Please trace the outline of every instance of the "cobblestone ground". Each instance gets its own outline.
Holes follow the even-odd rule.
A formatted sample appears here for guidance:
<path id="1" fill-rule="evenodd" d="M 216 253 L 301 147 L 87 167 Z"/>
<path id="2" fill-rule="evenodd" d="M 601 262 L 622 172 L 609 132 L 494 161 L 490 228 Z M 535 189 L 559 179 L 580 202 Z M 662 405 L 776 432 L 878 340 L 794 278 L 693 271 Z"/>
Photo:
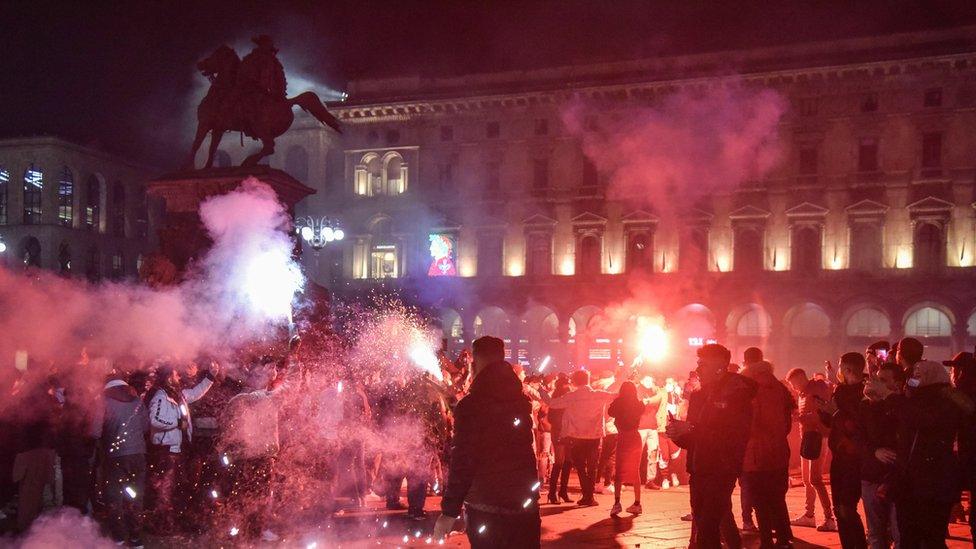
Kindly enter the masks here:
<path id="1" fill-rule="evenodd" d="M 597 495 L 599 507 L 579 508 L 571 504 L 542 506 L 543 547 L 562 548 L 669 548 L 686 547 L 691 523 L 680 521 L 681 517 L 689 512 L 687 487 L 682 486 L 665 491 L 644 491 L 642 499 L 644 513 L 636 518 L 623 513 L 619 518 L 611 518 L 608 512 L 613 501 L 612 494 Z M 429 547 L 437 545 L 429 537 L 439 504 L 439 498 L 429 498 L 427 502 L 430 518 L 420 522 L 408 520 L 402 512 L 389 512 L 381 508 L 382 502 L 371 502 L 371 510 L 343 515 L 291 535 L 276 543 L 245 543 L 225 536 L 221 539 L 181 539 L 175 538 L 150 540 L 149 547 L 296 547 L 310 549 L 333 547 L 363 548 L 368 547 Z M 821 533 L 812 528 L 794 528 L 795 544 L 798 549 L 813 547 L 841 547 L 836 533 Z M 973 547 L 967 525 L 951 524 L 948 547 Z M 788 502 L 792 517 L 803 509 L 803 488 L 797 486 L 789 491 Z M 470 547 L 464 535 L 454 535 L 446 541 L 444 547 L 465 548 Z M 744 538 L 746 548 L 758 548 L 758 537 L 747 534 Z M 625 507 L 632 502 L 632 496 L 626 492 L 622 502 Z M 739 516 L 737 491 L 733 497 L 737 520 Z"/>

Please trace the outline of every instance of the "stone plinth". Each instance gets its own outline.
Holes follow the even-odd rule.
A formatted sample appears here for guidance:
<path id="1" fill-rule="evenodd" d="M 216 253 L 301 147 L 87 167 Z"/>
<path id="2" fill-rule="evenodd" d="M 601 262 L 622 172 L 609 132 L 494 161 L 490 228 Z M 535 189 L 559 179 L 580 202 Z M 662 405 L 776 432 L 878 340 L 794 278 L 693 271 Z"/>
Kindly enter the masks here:
<path id="1" fill-rule="evenodd" d="M 159 257 L 154 258 L 156 263 L 171 263 L 178 276 L 185 270 L 188 263 L 211 246 L 211 242 L 200 220 L 198 213 L 200 204 L 209 197 L 227 193 L 235 189 L 248 177 L 254 177 L 272 187 L 281 201 L 293 216 L 295 204 L 315 191 L 284 172 L 267 166 L 205 169 L 171 173 L 150 181 L 147 192 L 152 197 L 160 199 L 164 202 L 164 213 L 156 226 L 161 228 L 159 234 Z M 170 277 L 164 275 L 163 280 L 151 273 L 143 273 L 143 277 L 152 282 L 166 283 Z"/>

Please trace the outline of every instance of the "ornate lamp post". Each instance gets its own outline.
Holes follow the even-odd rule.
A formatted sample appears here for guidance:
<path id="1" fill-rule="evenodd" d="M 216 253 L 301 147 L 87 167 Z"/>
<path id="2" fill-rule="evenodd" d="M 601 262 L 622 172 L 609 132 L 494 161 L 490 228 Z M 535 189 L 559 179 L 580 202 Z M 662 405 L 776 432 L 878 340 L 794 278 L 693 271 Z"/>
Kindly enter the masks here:
<path id="1" fill-rule="evenodd" d="M 296 219 L 296 232 L 302 239 L 316 251 L 320 250 L 330 243 L 343 240 L 345 235 L 343 230 L 339 226 L 337 220 L 325 216 L 318 218 L 311 216 L 306 216 Z"/>

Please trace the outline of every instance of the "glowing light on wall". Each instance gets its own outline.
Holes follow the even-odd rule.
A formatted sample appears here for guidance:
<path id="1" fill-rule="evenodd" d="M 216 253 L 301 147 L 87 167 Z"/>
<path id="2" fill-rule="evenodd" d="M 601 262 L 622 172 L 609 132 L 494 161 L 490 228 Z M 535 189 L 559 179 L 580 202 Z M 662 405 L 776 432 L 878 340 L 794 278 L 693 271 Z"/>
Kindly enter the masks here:
<path id="1" fill-rule="evenodd" d="M 913 259 L 912 254 L 912 250 L 910 246 L 904 245 L 899 247 L 896 256 L 895 267 L 901 269 L 911 268 Z"/>
<path id="2" fill-rule="evenodd" d="M 522 276 L 524 273 L 524 259 L 520 258 L 514 258 L 509 260 L 506 266 L 506 272 L 508 276 Z"/>
<path id="3" fill-rule="evenodd" d="M 560 264 L 559 271 L 561 275 L 573 275 L 575 271 L 575 267 L 574 258 L 569 254 L 565 254 L 560 261 L 559 266 Z"/>
<path id="4" fill-rule="evenodd" d="M 731 255 L 727 249 L 720 249 L 716 251 L 715 260 L 715 267 L 718 272 L 729 272 L 731 269 Z"/>
<path id="5" fill-rule="evenodd" d="M 459 272 L 460 276 L 465 277 L 471 277 L 476 276 L 476 271 L 475 260 L 470 257 L 461 257 L 458 262 Z"/>

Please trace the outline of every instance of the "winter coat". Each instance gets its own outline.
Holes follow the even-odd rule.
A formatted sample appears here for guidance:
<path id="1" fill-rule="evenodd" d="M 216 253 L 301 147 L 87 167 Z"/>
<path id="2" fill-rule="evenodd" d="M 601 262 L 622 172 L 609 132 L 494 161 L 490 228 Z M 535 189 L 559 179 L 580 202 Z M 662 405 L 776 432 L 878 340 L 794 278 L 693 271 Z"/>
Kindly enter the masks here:
<path id="1" fill-rule="evenodd" d="M 688 471 L 693 475 L 728 475 L 737 476 L 741 473 L 752 423 L 752 401 L 757 391 L 757 383 L 739 374 L 725 373 L 722 377 L 710 385 L 692 393 L 689 397 L 688 421 L 692 427 L 691 431 L 673 440 L 677 445 L 688 450 Z"/>
<path id="2" fill-rule="evenodd" d="M 751 428 L 743 462 L 743 470 L 748 472 L 771 471 L 786 471 L 789 467 L 790 451 L 788 437 L 791 430 L 793 414 L 797 406 L 791 393 L 773 374 L 772 367 L 764 363 L 750 365 L 742 374 L 757 383 L 757 391 L 753 403 L 753 412 Z"/>
<path id="3" fill-rule="evenodd" d="M 551 409 L 564 409 L 562 432 L 562 437 L 595 440 L 601 439 L 606 434 L 605 427 L 607 418 L 606 407 L 616 396 L 616 394 L 600 390 L 594 390 L 590 386 L 584 385 L 567 394 L 551 400 L 549 404 Z"/>
<path id="4" fill-rule="evenodd" d="M 966 413 L 950 395 L 951 389 L 947 384 L 933 384 L 915 389 L 909 397 L 901 399 L 898 415 L 897 446 L 896 450 L 901 482 L 897 492 L 902 497 L 946 503 L 956 502 L 961 488 L 962 474 L 959 458 L 954 451 L 954 444 L 965 425 Z"/>
<path id="5" fill-rule="evenodd" d="M 892 395 L 881 401 L 864 400 L 860 402 L 857 418 L 857 434 L 856 441 L 861 457 L 861 479 L 876 484 L 888 482 L 894 470 L 892 466 L 883 463 L 875 457 L 876 450 L 883 448 L 894 449 L 897 444 L 897 413 L 901 395 Z"/>
<path id="6" fill-rule="evenodd" d="M 150 429 L 148 412 L 136 390 L 121 380 L 112 380 L 107 383 L 103 392 L 103 400 L 100 406 L 96 407 L 93 422 L 93 433 L 100 441 L 100 449 L 104 456 L 112 458 L 146 453 L 146 436 Z"/>
<path id="7" fill-rule="evenodd" d="M 181 390 L 180 395 L 180 402 L 170 397 L 164 389 L 158 389 L 151 399 L 149 406 L 149 413 L 151 429 L 151 441 L 152 445 L 168 447 L 171 453 L 180 453 L 183 440 L 183 433 L 185 428 L 187 442 L 192 441 L 192 421 L 188 405 L 203 397 L 213 384 L 212 378 L 206 377 L 193 387 Z M 185 420 L 185 427 L 181 429 L 181 420 Z"/>
<path id="8" fill-rule="evenodd" d="M 840 384 L 835 388 L 832 398 L 839 409 L 832 415 L 821 412 L 820 417 L 823 424 L 830 428 L 828 439 L 828 444 L 835 464 L 840 460 L 855 466 L 860 462 L 860 452 L 856 442 L 857 434 L 857 422 L 860 404 L 863 399 L 864 382 L 856 384 Z"/>
<path id="9" fill-rule="evenodd" d="M 444 515 L 456 517 L 460 515 L 462 503 L 483 511 L 502 513 L 537 513 L 538 509 L 534 504 L 524 505 L 527 500 L 536 501 L 537 472 L 531 425 L 531 404 L 522 391 L 521 383 L 510 366 L 503 361 L 488 365 L 474 378 L 468 394 L 458 403 L 455 413 L 455 429 L 451 451 L 450 469 L 441 505 Z"/>

